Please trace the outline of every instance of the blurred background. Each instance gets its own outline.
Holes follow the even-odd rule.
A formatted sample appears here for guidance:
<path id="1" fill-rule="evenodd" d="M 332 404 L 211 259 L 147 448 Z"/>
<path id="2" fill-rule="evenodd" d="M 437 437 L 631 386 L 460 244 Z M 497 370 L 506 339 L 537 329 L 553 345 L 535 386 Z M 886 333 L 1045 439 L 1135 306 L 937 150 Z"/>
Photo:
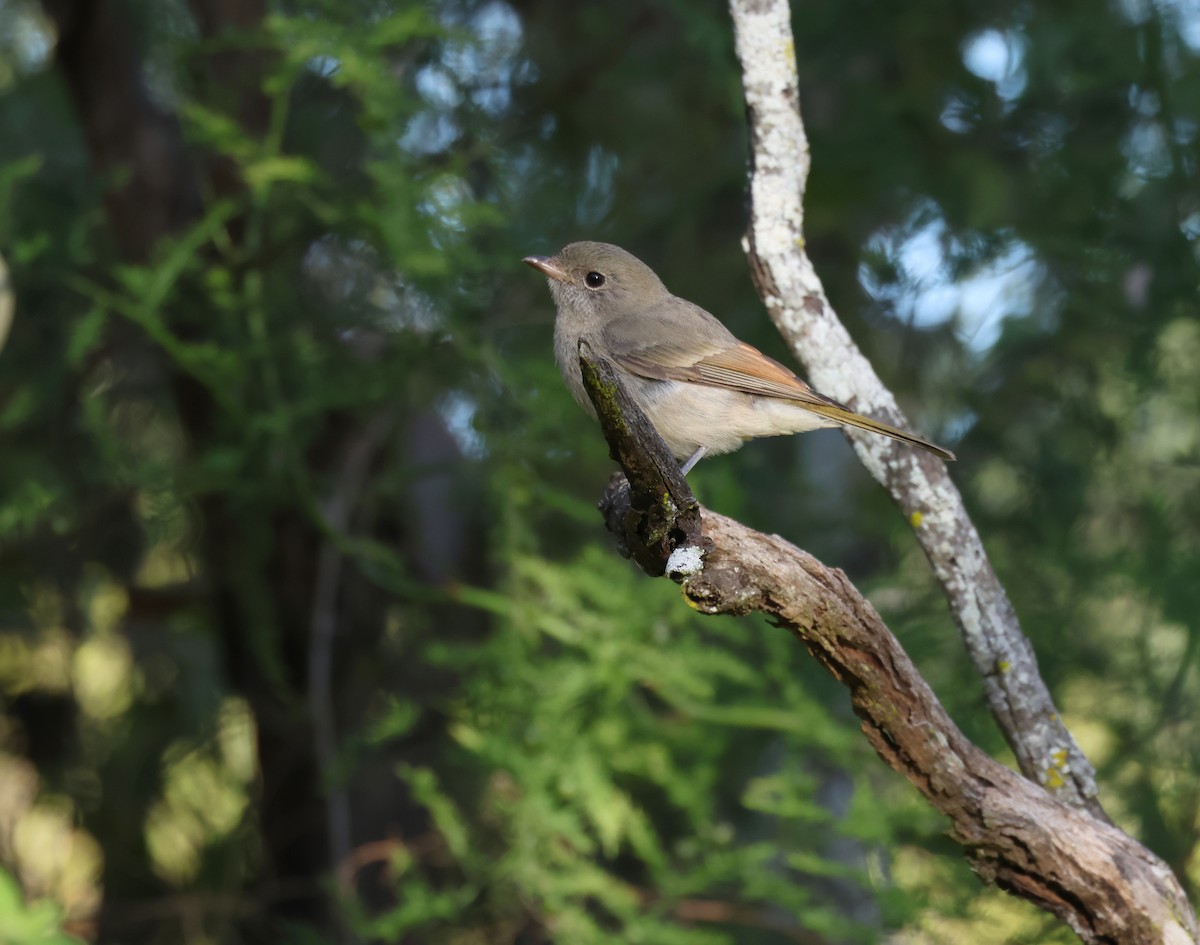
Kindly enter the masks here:
<path id="1" fill-rule="evenodd" d="M 0 340 L 0 659 L 0 941 L 126 943 L 652 943 L 666 945 L 1073 941 L 1071 934 L 1029 906 L 981 887 L 918 794 L 868 750 L 842 692 L 786 633 L 757 620 L 703 619 L 615 554 L 594 505 L 613 466 L 599 432 L 567 396 L 552 361 L 550 296 L 519 258 L 581 238 L 617 241 L 773 357 L 789 359 L 756 299 L 742 254 L 748 142 L 728 12 L 720 2 L 267 0 L 0 0 Z M 1200 341 L 1197 300 L 1200 7 L 1193 0 L 841 3 L 799 4 L 794 25 L 813 168 L 807 199 L 808 247 L 835 307 L 920 431 L 958 451 L 953 470 L 1070 726 L 1099 770 L 1103 803 L 1118 822 L 1169 862 L 1190 891 L 1199 877 Z M 705 504 L 792 540 L 849 573 L 900 637 L 960 725 L 989 752 L 1007 758 L 944 604 L 906 525 L 837 432 L 760 442 L 700 465 L 690 479 Z"/>

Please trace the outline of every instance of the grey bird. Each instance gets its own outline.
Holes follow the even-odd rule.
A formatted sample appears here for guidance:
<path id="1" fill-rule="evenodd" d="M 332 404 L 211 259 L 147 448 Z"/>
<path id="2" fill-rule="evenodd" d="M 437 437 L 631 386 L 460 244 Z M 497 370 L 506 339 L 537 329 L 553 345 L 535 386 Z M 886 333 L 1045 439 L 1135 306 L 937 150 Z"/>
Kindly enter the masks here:
<path id="1" fill-rule="evenodd" d="M 827 427 L 850 426 L 881 434 L 931 451 L 948 461 L 956 457 L 949 451 L 921 437 L 861 415 L 820 394 L 784 366 L 736 338 L 719 320 L 702 308 L 671 293 L 649 266 L 618 246 L 598 242 L 574 242 L 550 257 L 528 256 L 522 261 L 545 274 L 556 306 L 555 354 L 558 367 L 574 399 L 594 418 L 596 413 L 583 385 L 578 357 L 581 339 L 619 371 L 623 383 L 687 473 L 703 455 L 731 452 L 751 438 L 796 433 Z"/>

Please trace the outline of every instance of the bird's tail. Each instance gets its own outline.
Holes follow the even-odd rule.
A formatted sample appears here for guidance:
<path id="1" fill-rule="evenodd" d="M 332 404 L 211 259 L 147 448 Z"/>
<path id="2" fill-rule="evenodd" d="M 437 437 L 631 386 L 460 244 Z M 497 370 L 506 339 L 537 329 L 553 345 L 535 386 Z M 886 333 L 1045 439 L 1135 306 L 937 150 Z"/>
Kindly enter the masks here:
<path id="1" fill-rule="evenodd" d="M 956 457 L 952 452 L 923 438 L 862 415 L 836 404 L 805 404 L 806 408 L 840 424 L 854 427 L 890 437 L 919 447 L 934 453 L 947 461 L 954 461 Z"/>

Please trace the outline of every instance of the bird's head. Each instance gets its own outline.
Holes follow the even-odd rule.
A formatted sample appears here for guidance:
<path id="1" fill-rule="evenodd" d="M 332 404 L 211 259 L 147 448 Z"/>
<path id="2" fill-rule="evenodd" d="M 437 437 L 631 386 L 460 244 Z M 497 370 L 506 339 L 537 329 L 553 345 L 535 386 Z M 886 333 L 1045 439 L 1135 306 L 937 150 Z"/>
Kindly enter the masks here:
<path id="1" fill-rule="evenodd" d="M 670 294 L 653 270 L 630 253 L 612 244 L 585 241 L 568 244 L 552 257 L 536 256 L 526 257 L 523 261 L 547 276 L 550 289 L 558 308 L 605 321 L 638 311 Z"/>

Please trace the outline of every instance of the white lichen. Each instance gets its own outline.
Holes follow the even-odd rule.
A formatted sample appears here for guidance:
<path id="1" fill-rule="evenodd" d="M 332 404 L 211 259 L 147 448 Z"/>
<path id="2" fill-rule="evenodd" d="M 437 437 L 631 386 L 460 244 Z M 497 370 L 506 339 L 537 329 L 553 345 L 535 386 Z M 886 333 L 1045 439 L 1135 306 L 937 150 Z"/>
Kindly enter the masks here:
<path id="1" fill-rule="evenodd" d="M 703 568 L 703 557 L 700 549 L 693 545 L 686 545 L 675 549 L 669 557 L 666 566 L 666 574 L 674 580 L 680 580 L 698 573 Z"/>

